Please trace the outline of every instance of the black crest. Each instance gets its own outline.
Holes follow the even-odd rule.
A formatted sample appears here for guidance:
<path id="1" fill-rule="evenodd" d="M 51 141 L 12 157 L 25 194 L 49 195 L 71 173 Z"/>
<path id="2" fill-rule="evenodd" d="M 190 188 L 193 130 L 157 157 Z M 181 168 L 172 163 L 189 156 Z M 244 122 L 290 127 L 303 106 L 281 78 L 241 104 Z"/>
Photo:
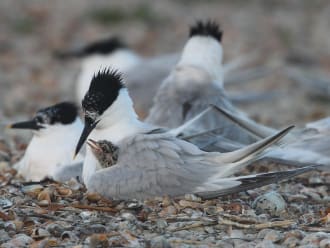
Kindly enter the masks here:
<path id="1" fill-rule="evenodd" d="M 74 122 L 78 115 L 78 111 L 77 107 L 74 103 L 70 102 L 62 102 L 55 105 L 42 109 L 39 110 L 36 115 L 35 119 L 38 123 L 47 124 L 55 124 L 59 123 L 64 124 L 70 124 Z"/>
<path id="2" fill-rule="evenodd" d="M 103 55 L 110 54 L 115 51 L 122 48 L 126 48 L 127 46 L 117 37 L 112 37 L 105 39 L 97 41 L 96 41 L 84 47 L 69 51 L 61 52 L 55 52 L 55 56 L 62 59 L 70 58 L 75 57 L 83 57 L 88 56 L 94 54 L 99 54 Z"/>
<path id="3" fill-rule="evenodd" d="M 221 30 L 216 22 L 208 20 L 208 21 L 205 22 L 201 21 L 197 21 L 197 23 L 193 26 L 190 29 L 190 37 L 197 36 L 210 36 L 221 42 L 222 38 L 222 30 Z"/>
<path id="4" fill-rule="evenodd" d="M 125 88 L 122 78 L 122 74 L 116 70 L 108 69 L 103 70 L 99 72 L 93 76 L 89 89 L 86 94 L 82 102 L 82 106 L 85 113 L 85 118 L 95 119 L 94 114 L 101 115 L 117 98 L 119 94 L 120 89 Z"/>
<path id="5" fill-rule="evenodd" d="M 91 44 L 90 44 L 83 49 L 81 55 L 83 56 L 87 56 L 91 54 L 109 54 L 118 49 L 122 48 L 126 48 L 126 45 L 117 37 L 114 37 L 110 38 L 98 41 Z"/>

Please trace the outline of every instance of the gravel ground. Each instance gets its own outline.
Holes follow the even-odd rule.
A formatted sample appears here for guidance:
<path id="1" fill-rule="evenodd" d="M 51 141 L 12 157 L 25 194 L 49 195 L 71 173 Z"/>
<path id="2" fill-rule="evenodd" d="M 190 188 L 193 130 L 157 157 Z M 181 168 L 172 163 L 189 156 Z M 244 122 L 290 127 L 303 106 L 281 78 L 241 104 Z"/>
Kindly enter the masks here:
<path id="1" fill-rule="evenodd" d="M 315 172 L 306 174 L 287 182 L 213 200 L 205 201 L 189 195 L 177 199 L 161 198 L 143 202 L 116 202 L 103 199 L 97 195 L 86 193 L 82 185 L 74 181 L 64 185 L 52 182 L 30 185 L 23 184 L 23 179 L 16 177 L 11 165 L 21 157 L 31 134 L 6 130 L 2 127 L 10 122 L 27 118 L 38 109 L 60 101 L 74 99 L 74 81 L 79 69 L 78 61 L 61 62 L 53 58 L 53 52 L 60 49 L 79 46 L 93 40 L 111 35 L 119 35 L 130 45 L 142 54 L 148 56 L 165 53 L 179 51 L 187 38 L 188 28 L 196 19 L 209 18 L 219 21 L 224 31 L 225 62 L 246 53 L 257 52 L 259 57 L 251 66 L 266 66 L 277 69 L 273 74 L 247 84 L 228 85 L 228 89 L 240 92 L 256 90 L 280 90 L 283 94 L 269 102 L 260 102 L 239 106 L 260 122 L 277 127 L 293 124 L 298 125 L 330 115 L 329 96 L 321 98 L 313 96 L 301 85 L 287 77 L 284 69 L 290 66 L 317 75 L 321 73 L 329 79 L 330 69 L 330 3 L 326 1 L 213 1 L 184 0 L 180 1 L 112 1 L 96 0 L 41 1 L 5 0 L 0 2 L 0 209 L 0 247 L 315 247 L 330 247 L 330 174 L 326 172 Z M 280 169 L 276 165 L 263 168 L 251 168 L 245 173 L 273 169 Z"/>

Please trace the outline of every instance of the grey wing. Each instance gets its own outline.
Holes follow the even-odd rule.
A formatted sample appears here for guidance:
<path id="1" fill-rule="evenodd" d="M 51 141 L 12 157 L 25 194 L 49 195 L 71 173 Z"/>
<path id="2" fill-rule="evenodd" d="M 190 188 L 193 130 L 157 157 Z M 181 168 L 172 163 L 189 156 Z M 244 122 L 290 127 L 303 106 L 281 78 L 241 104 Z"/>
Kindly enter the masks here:
<path id="1" fill-rule="evenodd" d="M 321 169 L 330 170 L 330 144 L 328 136 L 320 135 L 314 135 L 316 136 L 298 139 L 294 142 L 282 145 L 278 147 L 273 147 L 266 153 L 264 157 L 273 160 L 280 160 L 284 164 L 295 165 L 299 167 L 306 164 L 313 164 L 322 165 Z"/>
<path id="2" fill-rule="evenodd" d="M 54 180 L 61 182 L 66 182 L 70 180 L 72 178 L 79 180 L 77 181 L 82 181 L 82 174 L 83 166 L 83 162 L 81 162 L 74 164 L 70 165 L 66 165 L 59 167 L 59 168 L 55 173 L 53 177 Z"/>
<path id="3" fill-rule="evenodd" d="M 153 96 L 155 96 L 160 86 L 163 81 L 169 74 L 176 62 L 178 58 L 177 54 L 162 56 L 152 59 L 146 60 L 142 63 L 132 68 L 125 73 L 125 81 L 130 93 L 134 103 L 134 107 L 138 114 L 143 117 L 147 114 L 152 105 L 153 101 Z"/>
<path id="4" fill-rule="evenodd" d="M 216 167 L 209 164 L 205 164 L 201 158 L 204 153 L 191 144 L 174 138 L 165 134 L 155 134 L 149 135 L 141 134 L 131 139 L 123 141 L 119 146 L 119 150 L 118 163 L 112 167 L 96 172 L 86 184 L 89 191 L 94 191 L 99 193 L 108 198 L 131 199 L 131 198 L 144 199 L 149 197 L 166 195 L 175 196 L 187 193 L 193 193 L 195 188 L 200 186 L 212 175 L 216 172 Z"/>

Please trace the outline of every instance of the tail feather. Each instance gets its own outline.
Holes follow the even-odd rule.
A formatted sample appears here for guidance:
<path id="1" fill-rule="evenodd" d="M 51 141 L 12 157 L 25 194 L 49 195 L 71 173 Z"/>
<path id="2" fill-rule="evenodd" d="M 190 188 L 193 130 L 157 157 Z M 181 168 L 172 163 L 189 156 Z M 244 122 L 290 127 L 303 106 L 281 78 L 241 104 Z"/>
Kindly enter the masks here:
<path id="1" fill-rule="evenodd" d="M 295 126 L 290 126 L 272 136 L 266 138 L 238 150 L 232 152 L 224 153 L 211 158 L 217 163 L 223 165 L 219 169 L 219 173 L 213 176 L 216 178 L 221 177 L 227 177 L 232 175 L 250 163 L 254 161 L 259 158 L 262 152 L 267 148 L 279 140 L 291 130 Z"/>
<path id="2" fill-rule="evenodd" d="M 261 187 L 270 184 L 294 177 L 307 172 L 314 170 L 318 166 L 308 166 L 302 168 L 291 170 L 276 172 L 265 173 L 247 176 L 238 177 L 230 178 L 218 178 L 218 187 L 222 189 L 219 190 L 211 191 L 206 191 L 195 193 L 199 196 L 204 199 L 210 199 L 235 193 L 252 189 Z M 234 186 L 234 182 L 238 182 L 238 185 Z M 225 188 L 227 184 L 230 187 Z M 212 184 L 216 184 L 215 180 Z"/>
<path id="3" fill-rule="evenodd" d="M 223 108 L 218 106 L 214 106 L 214 109 L 220 114 L 226 117 L 234 123 L 241 127 L 244 131 L 249 133 L 259 138 L 264 138 L 268 136 L 273 135 L 276 131 L 273 129 L 267 127 L 260 124 L 258 124 L 253 121 L 231 113 Z"/>
<path id="4" fill-rule="evenodd" d="M 279 140 L 287 134 L 290 130 L 294 128 L 294 126 L 292 125 L 284 129 L 269 137 L 265 138 L 262 140 L 256 142 L 243 148 L 235 151 L 222 154 L 219 156 L 217 156 L 218 162 L 225 163 L 229 163 L 242 162 L 248 160 L 250 160 L 270 146 Z"/>

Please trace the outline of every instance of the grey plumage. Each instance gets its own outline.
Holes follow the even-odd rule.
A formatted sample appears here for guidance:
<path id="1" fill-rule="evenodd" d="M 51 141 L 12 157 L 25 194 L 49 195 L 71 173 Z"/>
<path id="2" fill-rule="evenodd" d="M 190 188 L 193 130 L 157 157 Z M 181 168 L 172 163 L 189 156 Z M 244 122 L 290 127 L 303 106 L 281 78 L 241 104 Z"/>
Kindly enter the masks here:
<path id="1" fill-rule="evenodd" d="M 227 96 L 223 88 L 214 83 L 212 79 L 208 73 L 202 69 L 195 66 L 177 66 L 163 83 L 154 100 L 154 104 L 146 121 L 153 124 L 165 126 L 169 128 L 174 128 L 181 125 L 211 105 L 214 105 L 223 108 L 244 118 L 246 118 L 244 114 L 232 105 Z M 248 144 L 257 140 L 251 133 L 245 132 L 238 132 L 237 126 L 228 121 L 228 119 L 223 117 L 215 112 L 212 112 L 205 115 L 203 120 L 197 123 L 185 133 L 189 134 L 211 129 L 222 128 L 221 133 L 224 137 L 244 144 Z M 270 134 L 271 129 L 264 127 Z"/>
<path id="2" fill-rule="evenodd" d="M 330 169 L 330 145 L 329 141 L 330 127 L 330 118 L 328 117 L 312 123 L 307 123 L 305 127 L 289 134 L 280 141 L 278 146 L 274 146 L 265 153 L 264 158 L 267 159 L 281 161 L 282 164 L 301 166 L 308 164 L 316 164 L 322 166 L 323 169 Z M 238 125 L 243 133 L 247 132 L 251 132 L 261 139 L 273 134 L 262 128 L 263 126 L 248 119 L 241 117 L 222 108 L 217 108 L 220 114 L 227 117 L 232 123 Z M 239 149 L 244 145 L 237 142 L 236 147 L 232 145 L 232 149 Z M 212 150 L 220 150 L 221 145 L 219 142 L 216 147 L 212 147 Z M 217 137 L 217 135 L 211 133 L 210 136 Z"/>
<path id="3" fill-rule="evenodd" d="M 113 198 L 127 199 L 134 198 L 143 199 L 155 196 L 167 195 L 174 196 L 190 193 L 199 193 L 212 191 L 214 195 L 218 190 L 223 194 L 224 190 L 239 186 L 241 184 L 239 176 L 233 179 L 228 178 L 257 158 L 262 151 L 285 135 L 292 127 L 290 127 L 272 136 L 234 152 L 222 154 L 218 153 L 209 153 L 202 151 L 192 144 L 176 138 L 166 132 L 160 133 L 139 134 L 125 139 L 116 144 L 119 148 L 118 161 L 114 166 L 96 171 L 85 184 L 89 191 L 99 193 L 106 197 Z"/>

